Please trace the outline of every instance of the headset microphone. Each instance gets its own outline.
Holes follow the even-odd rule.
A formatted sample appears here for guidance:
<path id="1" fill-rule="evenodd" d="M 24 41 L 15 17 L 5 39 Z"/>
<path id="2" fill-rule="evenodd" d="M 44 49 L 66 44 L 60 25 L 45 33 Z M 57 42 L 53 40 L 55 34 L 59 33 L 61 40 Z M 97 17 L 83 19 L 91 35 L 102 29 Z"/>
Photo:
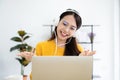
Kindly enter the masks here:
<path id="1" fill-rule="evenodd" d="M 54 57 L 57 53 L 57 35 L 55 29 L 54 31 L 55 38 L 55 42 L 56 46 L 55 44 L 55 48 Z"/>
<path id="2" fill-rule="evenodd" d="M 55 37 L 55 41 L 56 47 L 55 48 L 54 57 L 57 53 L 57 46 L 61 46 L 63 46 L 67 44 L 71 41 L 72 37 L 68 40 L 69 41 L 63 44 L 60 44 L 58 45 L 57 41 L 57 37 L 56 30 L 54 30 Z"/>

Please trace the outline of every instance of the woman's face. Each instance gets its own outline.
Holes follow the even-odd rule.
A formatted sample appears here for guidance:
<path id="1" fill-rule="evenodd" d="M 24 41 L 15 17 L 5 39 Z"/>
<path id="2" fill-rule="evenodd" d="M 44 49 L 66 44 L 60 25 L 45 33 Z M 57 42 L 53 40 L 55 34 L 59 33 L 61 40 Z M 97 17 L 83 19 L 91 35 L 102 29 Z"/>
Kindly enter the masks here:
<path id="1" fill-rule="evenodd" d="M 61 20 L 58 24 L 57 29 L 58 40 L 66 41 L 67 39 L 73 36 L 76 31 L 77 27 L 75 20 L 73 15 L 68 15 L 66 16 L 62 19 Z"/>

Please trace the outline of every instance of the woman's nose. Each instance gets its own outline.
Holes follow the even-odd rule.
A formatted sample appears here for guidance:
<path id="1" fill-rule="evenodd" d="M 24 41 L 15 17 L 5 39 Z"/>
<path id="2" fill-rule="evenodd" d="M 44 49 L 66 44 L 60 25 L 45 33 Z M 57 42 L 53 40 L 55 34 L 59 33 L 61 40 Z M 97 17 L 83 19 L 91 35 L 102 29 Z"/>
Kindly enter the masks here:
<path id="1" fill-rule="evenodd" d="M 68 32 L 69 30 L 68 26 L 67 28 L 66 26 L 65 31 Z"/>

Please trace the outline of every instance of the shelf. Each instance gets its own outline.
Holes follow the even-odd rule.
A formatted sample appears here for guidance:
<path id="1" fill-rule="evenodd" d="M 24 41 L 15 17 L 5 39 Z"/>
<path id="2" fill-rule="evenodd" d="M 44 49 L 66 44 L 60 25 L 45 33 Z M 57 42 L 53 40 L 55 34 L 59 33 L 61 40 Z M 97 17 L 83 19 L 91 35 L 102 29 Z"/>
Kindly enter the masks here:
<path id="1" fill-rule="evenodd" d="M 84 44 L 93 44 L 90 42 L 79 42 L 77 43 Z"/>
<path id="2" fill-rule="evenodd" d="M 93 75 L 93 79 L 96 78 L 101 78 L 101 76 L 97 75 Z"/>
<path id="3" fill-rule="evenodd" d="M 101 25 L 82 25 L 82 27 L 96 27 Z"/>

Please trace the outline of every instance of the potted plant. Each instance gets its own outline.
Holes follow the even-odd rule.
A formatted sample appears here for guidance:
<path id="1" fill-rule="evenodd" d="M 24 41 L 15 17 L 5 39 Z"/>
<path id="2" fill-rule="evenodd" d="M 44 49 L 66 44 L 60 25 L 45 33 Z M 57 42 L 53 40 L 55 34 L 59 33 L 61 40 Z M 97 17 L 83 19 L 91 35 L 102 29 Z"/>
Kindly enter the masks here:
<path id="1" fill-rule="evenodd" d="M 94 38 L 96 34 L 92 32 L 88 33 L 88 36 L 90 40 L 90 43 L 93 43 L 94 39 Z"/>
<path id="2" fill-rule="evenodd" d="M 10 48 L 10 52 L 15 51 L 13 50 L 18 50 L 19 52 L 30 51 L 32 50 L 32 46 L 31 46 L 25 42 L 25 41 L 31 37 L 29 33 L 28 35 L 27 31 L 26 33 L 25 30 L 21 30 L 17 31 L 18 36 L 15 36 L 11 38 L 11 40 L 18 43 L 18 44 Z M 27 77 L 27 75 L 24 75 L 24 71 L 25 65 L 26 67 L 29 63 L 29 61 L 27 61 L 24 57 L 20 57 L 18 58 L 17 56 L 16 60 L 18 60 L 21 65 L 21 75 L 24 77 L 22 78 Z M 23 80 L 24 80 L 25 79 L 23 79 Z"/>

